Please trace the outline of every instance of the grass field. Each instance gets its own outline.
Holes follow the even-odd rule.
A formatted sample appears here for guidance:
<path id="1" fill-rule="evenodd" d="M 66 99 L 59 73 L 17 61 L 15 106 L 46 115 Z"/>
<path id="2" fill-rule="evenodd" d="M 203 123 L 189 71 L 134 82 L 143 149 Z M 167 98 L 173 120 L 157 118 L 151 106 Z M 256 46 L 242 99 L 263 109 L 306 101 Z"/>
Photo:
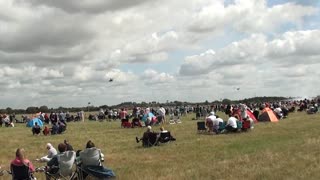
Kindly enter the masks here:
<path id="1" fill-rule="evenodd" d="M 33 160 L 46 154 L 45 144 L 51 142 L 55 147 L 66 138 L 76 150 L 84 148 L 87 141 L 92 140 L 105 155 L 104 165 L 114 170 L 118 179 L 175 179 L 252 179 L 257 180 L 270 179 L 274 180 L 291 179 L 320 179 L 320 114 L 314 115 L 308 115 L 304 113 L 291 113 L 288 118 L 276 123 L 258 123 L 252 131 L 245 133 L 214 135 L 197 134 L 196 121 L 191 120 L 194 115 L 189 115 L 181 119 L 183 123 L 175 125 L 166 125 L 165 128 L 171 131 L 177 141 L 156 147 L 148 148 L 143 148 L 135 142 L 135 136 L 141 136 L 145 128 L 126 129 L 120 128 L 120 122 L 83 122 L 69 123 L 65 134 L 53 136 L 32 136 L 31 130 L 20 123 L 14 128 L 0 128 L 0 164 L 3 169 L 8 169 L 10 161 L 15 157 L 15 150 L 19 147 L 25 148 L 28 157 L 36 167 L 44 165 Z M 36 173 L 37 179 L 44 179 L 44 174 Z M 4 175 L 0 179 L 10 179 L 10 175 Z M 155 126 L 153 130 L 158 131 L 160 126 Z M 221 112 L 217 114 L 224 117 Z"/>

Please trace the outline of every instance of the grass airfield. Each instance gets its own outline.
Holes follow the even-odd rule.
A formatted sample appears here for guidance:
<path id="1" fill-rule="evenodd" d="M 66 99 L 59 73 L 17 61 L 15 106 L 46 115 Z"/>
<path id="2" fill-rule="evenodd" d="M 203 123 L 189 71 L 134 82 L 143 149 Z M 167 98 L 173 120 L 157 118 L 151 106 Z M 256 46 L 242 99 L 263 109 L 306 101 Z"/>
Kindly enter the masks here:
<path id="1" fill-rule="evenodd" d="M 136 136 L 141 137 L 146 128 L 120 128 L 120 121 L 104 122 L 89 121 L 68 123 L 67 131 L 63 135 L 47 136 L 32 136 L 31 129 L 22 124 L 18 124 L 13 128 L 0 127 L 0 166 L 4 169 L 9 169 L 10 161 L 15 158 L 15 152 L 18 147 L 26 149 L 27 158 L 31 160 L 36 168 L 45 165 L 34 160 L 46 154 L 46 143 L 51 142 L 57 149 L 57 145 L 67 138 L 75 150 L 84 149 L 87 141 L 92 140 L 95 144 L 105 155 L 104 165 L 112 169 L 116 174 L 118 179 L 170 179 L 174 180 L 181 179 L 243 179 L 262 180 L 266 179 L 279 180 L 288 179 L 292 180 L 299 179 L 320 179 L 320 113 L 313 115 L 308 115 L 304 112 L 290 113 L 288 118 L 275 123 L 257 123 L 252 131 L 243 133 L 215 135 L 197 134 L 196 121 L 192 120 L 196 115 L 192 114 L 182 117 L 182 124 L 164 125 L 165 129 L 170 130 L 177 141 L 150 148 L 143 148 L 135 140 Z M 40 180 L 45 179 L 44 173 L 36 173 L 35 176 Z M 11 179 L 10 175 L 3 175 L 0 179 Z M 226 121 L 226 117 L 222 112 L 217 113 Z M 160 126 L 154 126 L 153 131 L 159 131 Z"/>

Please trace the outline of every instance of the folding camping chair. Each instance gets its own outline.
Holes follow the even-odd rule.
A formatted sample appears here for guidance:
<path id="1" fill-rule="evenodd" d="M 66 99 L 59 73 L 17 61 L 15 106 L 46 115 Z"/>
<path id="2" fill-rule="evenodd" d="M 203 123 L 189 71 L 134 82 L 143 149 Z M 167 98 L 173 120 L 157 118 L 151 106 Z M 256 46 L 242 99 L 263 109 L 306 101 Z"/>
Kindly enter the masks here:
<path id="1" fill-rule="evenodd" d="M 58 168 L 58 172 L 53 174 L 47 171 L 45 173 L 47 178 L 49 179 L 53 178 L 54 179 L 60 179 L 71 180 L 76 178 L 77 177 L 77 173 L 75 172 L 73 172 L 73 166 L 75 162 L 76 154 L 74 151 L 67 151 L 62 154 L 57 155 L 59 167 Z"/>
<path id="2" fill-rule="evenodd" d="M 80 152 L 79 155 L 79 161 L 76 161 L 76 165 L 77 169 L 76 171 L 78 175 L 78 179 L 80 180 L 84 179 L 89 176 L 98 179 L 107 179 L 111 177 L 115 177 L 115 176 L 112 170 L 103 167 L 102 162 L 104 161 L 102 156 L 101 155 L 101 150 L 97 148 L 93 147 L 94 148 L 88 148 L 85 150 Z"/>
<path id="3" fill-rule="evenodd" d="M 93 148 L 87 148 L 79 153 L 79 161 L 77 164 L 77 168 L 78 176 L 82 178 L 83 178 L 87 177 L 88 173 L 84 170 L 84 167 L 89 166 L 101 166 L 102 164 L 103 159 L 101 155 L 101 150 L 95 147 L 91 147 Z"/>
<path id="4" fill-rule="evenodd" d="M 205 132 L 207 131 L 207 129 L 205 125 L 205 122 L 201 121 L 202 122 L 197 122 L 197 127 L 198 133 Z"/>
<path id="5" fill-rule="evenodd" d="M 147 136 L 147 137 L 142 139 L 143 147 L 150 147 L 158 145 L 158 140 L 157 133 L 151 132 L 149 132 Z"/>
<path id="6" fill-rule="evenodd" d="M 20 166 L 11 164 L 10 167 L 10 171 L 6 171 L 12 176 L 12 180 L 34 180 L 34 178 L 32 172 L 30 170 L 29 165 L 22 165 Z"/>
<path id="7" fill-rule="evenodd" d="M 99 165 L 96 166 L 92 165 L 85 166 L 77 165 L 77 169 L 76 171 L 78 174 L 78 179 L 76 180 L 83 180 L 87 178 L 88 177 L 101 180 L 113 178 L 115 177 L 115 173 L 112 170 Z"/>
<path id="8" fill-rule="evenodd" d="M 171 140 L 171 136 L 170 131 L 166 131 L 168 132 L 162 132 L 160 133 L 159 142 L 164 143 L 170 142 Z"/>

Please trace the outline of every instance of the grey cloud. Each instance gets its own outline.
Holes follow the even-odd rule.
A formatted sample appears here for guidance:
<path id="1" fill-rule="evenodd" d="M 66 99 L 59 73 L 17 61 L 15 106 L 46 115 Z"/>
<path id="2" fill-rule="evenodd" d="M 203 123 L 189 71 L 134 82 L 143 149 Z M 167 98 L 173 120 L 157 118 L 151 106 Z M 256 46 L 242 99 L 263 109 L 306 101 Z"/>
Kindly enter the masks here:
<path id="1" fill-rule="evenodd" d="M 185 76 L 190 76 L 201 75 L 209 73 L 212 70 L 209 68 L 196 68 L 192 65 L 188 64 L 182 64 L 179 70 L 179 74 Z"/>
<path id="2" fill-rule="evenodd" d="M 87 29 L 84 25 L 79 22 L 77 22 L 77 18 L 73 19 L 65 20 L 52 19 L 53 17 L 48 17 L 48 19 L 45 18 L 35 22 L 31 22 L 27 24 L 22 24 L 20 28 L 18 28 L 16 33 L 10 32 L 5 34 L 1 33 L 0 46 L 0 50 L 8 52 L 34 52 L 44 50 L 48 50 L 50 48 L 57 49 L 55 48 L 64 49 L 74 47 L 82 43 L 87 43 L 93 37 L 93 33 Z M 51 22 L 47 23 L 49 18 Z M 64 18 L 62 15 L 60 18 Z"/>
<path id="3" fill-rule="evenodd" d="M 34 65 L 39 67 L 48 66 L 58 66 L 64 64 L 64 65 L 70 62 L 80 62 L 83 58 L 83 54 L 81 54 L 86 52 L 84 52 L 77 54 L 73 54 L 69 55 L 67 54 L 47 55 L 43 55 L 40 53 L 30 53 L 26 52 L 26 53 L 22 52 L 16 53 L 9 53 L 1 51 L 0 52 L 0 60 L 1 58 L 0 64 L 6 65 L 10 65 L 15 66 L 20 65 L 24 66 L 30 65 Z"/>
<path id="4" fill-rule="evenodd" d="M 84 0 L 80 2 L 77 0 L 45 0 L 47 1 L 39 0 L 19 0 L 25 2 L 30 3 L 33 5 L 44 5 L 50 7 L 58 8 L 70 13 L 77 13 L 81 12 L 90 13 L 101 13 L 107 11 L 113 11 L 139 5 L 143 3 L 149 2 L 151 1 L 143 0 L 132 0 L 128 1 L 120 0 L 94 0 L 96 1 L 88 0 Z"/>

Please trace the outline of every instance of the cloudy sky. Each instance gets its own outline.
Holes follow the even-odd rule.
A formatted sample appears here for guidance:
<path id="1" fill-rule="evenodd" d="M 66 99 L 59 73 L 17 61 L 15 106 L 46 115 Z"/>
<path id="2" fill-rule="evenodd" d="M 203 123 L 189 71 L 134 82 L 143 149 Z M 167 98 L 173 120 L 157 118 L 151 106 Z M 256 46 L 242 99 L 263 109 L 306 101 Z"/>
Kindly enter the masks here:
<path id="1" fill-rule="evenodd" d="M 176 100 L 185 101 L 212 101 L 224 98 L 235 99 L 257 96 L 314 96 L 320 94 L 320 0 L 314 0 L 129 0 L 80 0 L 35 0 L 0 0 L 0 108 L 22 108 L 45 105 L 52 107 L 86 106 L 88 102 L 95 106 L 116 104 L 126 101 L 154 101 L 163 102 Z M 108 82 L 111 77 L 114 81 Z"/>

